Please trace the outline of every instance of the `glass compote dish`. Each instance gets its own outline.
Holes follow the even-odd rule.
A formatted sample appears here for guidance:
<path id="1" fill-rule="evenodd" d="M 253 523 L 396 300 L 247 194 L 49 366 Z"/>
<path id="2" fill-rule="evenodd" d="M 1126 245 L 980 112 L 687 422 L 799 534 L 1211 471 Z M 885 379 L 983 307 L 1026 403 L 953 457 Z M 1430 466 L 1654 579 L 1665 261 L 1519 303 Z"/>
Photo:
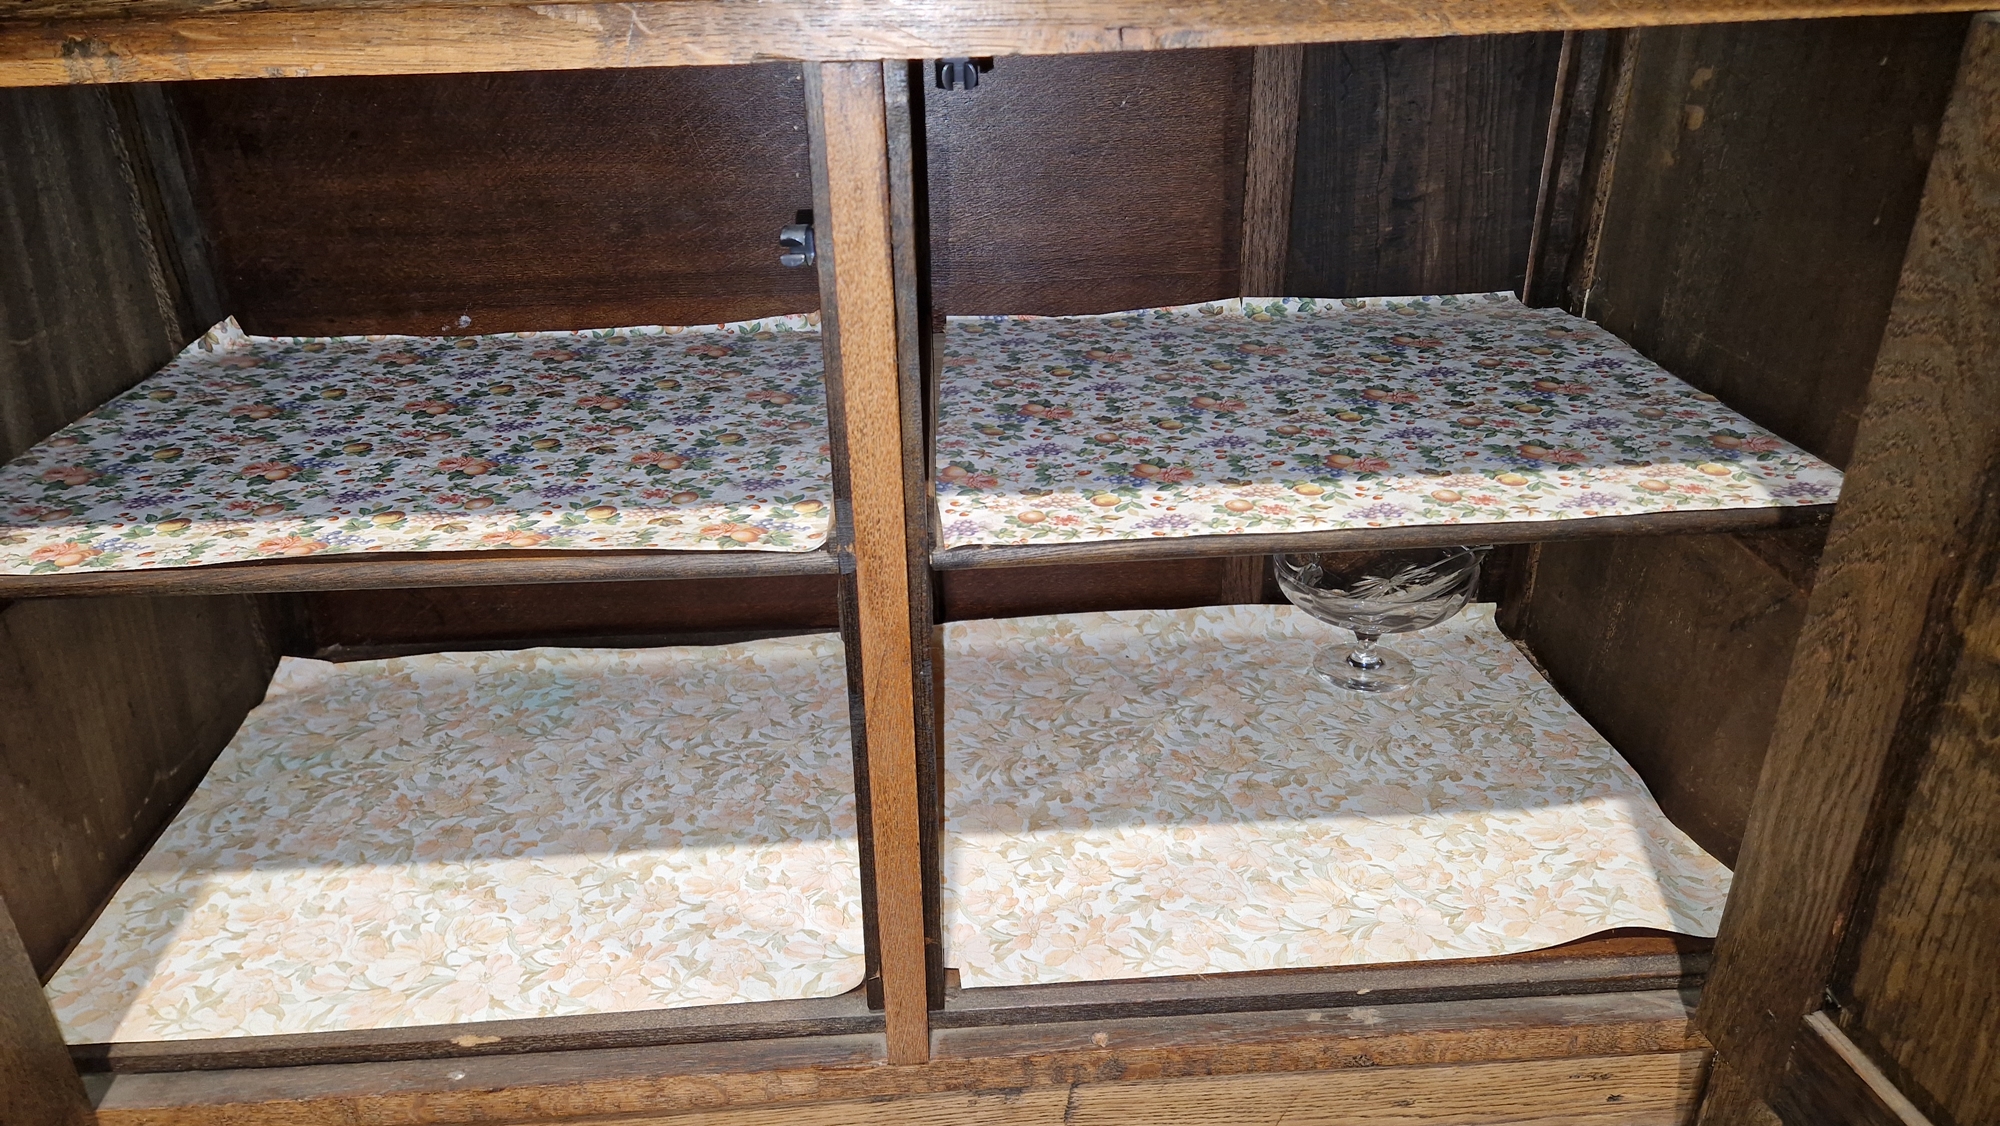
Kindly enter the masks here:
<path id="1" fill-rule="evenodd" d="M 1356 645 L 1323 648 L 1313 663 L 1314 673 L 1336 687 L 1375 694 L 1408 688 L 1415 673 L 1410 659 L 1376 643 L 1383 634 L 1411 632 L 1444 622 L 1462 609 L 1474 592 L 1486 547 L 1455 547 L 1352 553 L 1277 554 L 1272 560 L 1282 593 L 1295 605 L 1322 621 L 1355 632 Z"/>

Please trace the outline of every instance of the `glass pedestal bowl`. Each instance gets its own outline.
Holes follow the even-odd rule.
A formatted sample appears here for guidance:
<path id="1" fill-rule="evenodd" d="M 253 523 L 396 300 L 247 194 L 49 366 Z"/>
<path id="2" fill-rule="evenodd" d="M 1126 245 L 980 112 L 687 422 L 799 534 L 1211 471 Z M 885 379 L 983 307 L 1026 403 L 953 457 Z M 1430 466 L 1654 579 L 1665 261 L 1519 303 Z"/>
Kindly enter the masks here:
<path id="1" fill-rule="evenodd" d="M 1408 658 L 1376 643 L 1382 635 L 1420 630 L 1447 620 L 1465 606 L 1475 590 L 1486 547 L 1455 547 L 1357 553 L 1281 554 L 1272 557 L 1280 589 L 1292 603 L 1322 621 L 1356 633 L 1354 647 L 1332 646 L 1320 651 L 1313 664 L 1315 674 L 1341 689 L 1375 693 L 1394 692 L 1410 686 L 1415 671 Z"/>

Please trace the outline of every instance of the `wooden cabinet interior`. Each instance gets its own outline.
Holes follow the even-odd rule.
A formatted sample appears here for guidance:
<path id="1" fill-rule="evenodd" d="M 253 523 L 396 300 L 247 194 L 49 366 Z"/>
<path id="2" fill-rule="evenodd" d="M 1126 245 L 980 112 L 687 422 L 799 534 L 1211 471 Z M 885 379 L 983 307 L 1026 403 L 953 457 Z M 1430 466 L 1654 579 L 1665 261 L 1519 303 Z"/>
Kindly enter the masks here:
<path id="1" fill-rule="evenodd" d="M 949 999 L 938 933 L 938 623 L 966 618 L 1278 600 L 1260 558 L 1225 555 L 934 570 L 927 540 L 922 351 L 935 314 L 1096 312 L 1235 296 L 1262 274 L 1291 294 L 1448 293 L 1529 288 L 1603 324 L 1684 379 L 1836 465 L 1848 462 L 1968 23 L 1954 14 L 1578 33 L 1540 22 L 1519 34 L 1252 49 L 1284 40 L 1251 3 L 1215 13 L 1211 49 L 1002 58 L 977 91 L 923 89 L 926 70 L 867 62 L 342 78 L 259 78 L 150 87 L 0 91 L 0 123 L 23 143 L 0 162 L 1 249 L 29 267 L 0 285 L 0 314 L 20 344 L 0 352 L 0 430 L 10 456 L 139 379 L 221 313 L 260 333 L 481 332 L 641 323 L 691 324 L 821 308 L 830 329 L 839 496 L 852 504 L 854 541 L 840 555 L 734 571 L 726 563 L 509 574 L 521 561 L 413 561 L 361 583 L 280 570 L 216 582 L 244 593 L 0 602 L 1 698 L 39 728 L 0 736 L 0 883 L 36 972 L 47 976 L 255 702 L 278 655 L 359 656 L 515 645 L 684 643 L 842 628 L 855 659 L 874 1004 L 887 1006 L 886 1048 L 816 1014 L 757 1034 L 822 1037 L 772 1049 L 782 1069 L 954 1058 L 986 1026 L 1328 1007 L 1379 989 L 1412 1005 L 1498 992 L 1564 994 L 1698 985 L 1706 944 L 1624 935 L 1549 958 L 1498 959 L 1482 986 L 1448 966 L 1231 983 L 1198 997 L 1177 982 Z M 1827 530 L 1799 528 L 1539 542 L 1500 549 L 1489 585 L 1506 627 L 1639 771 L 1673 820 L 1726 863 L 1737 863 Z M 146 45 L 164 24 L 94 25 L 129 61 L 73 64 L 94 77 L 221 77 L 276 49 L 264 27 L 333 35 L 351 12 L 278 7 L 243 19 L 242 51 L 165 54 Z M 1244 240 L 1260 221 L 1244 185 L 1274 134 L 1251 117 L 1271 60 L 1298 69 L 1297 117 L 1282 255 L 1252 260 Z M 558 28 L 502 5 L 463 18 L 537 31 L 550 66 L 601 65 L 610 30 L 636 8 L 576 4 Z M 806 207 L 820 215 L 820 273 L 776 266 L 775 228 Z M 1947 750 L 1907 780 L 1921 816 L 1950 821 L 1951 772 L 1973 769 Z M 1901 982 L 1860 939 L 1844 979 L 1857 1014 Z M 0 27 L 0 74 L 34 76 L 41 31 Z M 1882 1024 L 1871 1042 L 1935 1091 L 1957 1080 L 1921 1073 L 1908 1031 Z M 508 1043 L 506 1051 L 698 1039 L 642 1029 L 631 1038 Z M 468 40 L 462 56 L 509 69 L 520 46 Z M 629 61 L 693 62 L 651 29 Z M 1869 909 L 1890 920 L 1912 913 L 1885 882 Z M 423 1036 L 378 1058 L 458 1054 Z M 377 1058 L 361 1035 L 334 1052 L 294 1061 Z M 1935 878 L 1935 861 L 1898 853 L 1887 864 Z M 384 47 L 379 65 L 418 72 L 429 66 Z M 641 1109 L 693 1109 L 681 1091 Z M 1023 49 L 1004 22 L 994 50 Z M 419 1068 L 392 1083 L 437 1083 Z"/>

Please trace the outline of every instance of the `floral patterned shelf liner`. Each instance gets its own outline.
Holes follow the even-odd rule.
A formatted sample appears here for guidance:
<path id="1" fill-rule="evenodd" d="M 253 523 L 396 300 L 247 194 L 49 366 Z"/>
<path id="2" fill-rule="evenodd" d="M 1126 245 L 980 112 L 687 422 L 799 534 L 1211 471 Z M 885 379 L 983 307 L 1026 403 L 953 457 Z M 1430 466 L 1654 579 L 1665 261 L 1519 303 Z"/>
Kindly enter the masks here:
<path id="1" fill-rule="evenodd" d="M 626 651 L 547 648 L 330 664 L 289 658 L 199 788 L 48 985 L 47 992 L 69 1042 L 154 1041 L 382 1028 L 840 995 L 863 981 L 863 932 L 844 660 L 837 634 L 715 646 Z"/>
<path id="2" fill-rule="evenodd" d="M 0 469 L 0 574 L 149 569 L 346 553 L 524 549 L 814 550 L 826 539 L 832 498 L 817 313 L 696 328 L 651 327 L 447 338 L 386 337 L 272 338 L 244 335 L 231 319 L 213 328 L 159 372 Z"/>
<path id="3" fill-rule="evenodd" d="M 1529 309 L 1507 293 L 1338 300 L 1247 299 L 1083 317 L 955 317 L 947 325 L 936 446 L 941 545 L 949 547 L 1598 517 L 1688 510 L 1825 504 L 1837 499 L 1842 474 L 1665 372 L 1604 329 L 1555 309 Z"/>
<path id="4" fill-rule="evenodd" d="M 1310 657 L 1338 633 L 1292 607 L 1260 606 L 1080 614 L 946 625 L 944 914 L 947 957 L 968 988 L 1487 956 L 1546 948 L 1617 926 L 1715 935 L 1731 874 L 1667 820 L 1637 775 L 1494 627 L 1490 605 L 1474 605 L 1448 624 L 1392 639 L 1417 665 L 1422 679 L 1398 699 L 1335 691 L 1311 676 Z"/>

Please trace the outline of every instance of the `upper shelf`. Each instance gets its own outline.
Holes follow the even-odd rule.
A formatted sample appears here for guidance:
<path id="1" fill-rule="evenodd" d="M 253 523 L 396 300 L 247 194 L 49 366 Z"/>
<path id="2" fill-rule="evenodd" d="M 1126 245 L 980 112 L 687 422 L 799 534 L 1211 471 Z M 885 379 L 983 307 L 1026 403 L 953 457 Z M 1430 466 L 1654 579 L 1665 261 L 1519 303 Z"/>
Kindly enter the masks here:
<path id="1" fill-rule="evenodd" d="M 1529 309 L 1507 294 L 1365 300 L 1251 299 L 1087 317 L 952 318 L 943 344 L 936 427 L 938 567 L 969 567 L 1130 557 L 1344 549 L 1752 528 L 1826 519 L 1839 492 L 1840 472 L 1667 373 L 1603 329 L 1559 310 Z"/>
<path id="2" fill-rule="evenodd" d="M 1655 25 L 1983 10 L 1991 0 L 1432 0 L 1421 4 L 1392 0 L 1207 0 L 1169 5 L 1152 0 L 947 0 L 647 0 L 635 3 L 510 3 L 487 0 L 18 0 L 0 14 L 0 86 L 228 78 L 568 69 L 745 63 L 779 59 L 858 60 L 1248 46 Z"/>
<path id="3" fill-rule="evenodd" d="M 267 338 L 247 336 L 225 321 L 149 379 L 0 468 L 0 596 L 122 591 L 209 591 L 552 581 L 839 570 L 828 541 L 834 505 L 817 318 L 800 316 L 695 329 L 651 328 L 450 338 Z"/>

